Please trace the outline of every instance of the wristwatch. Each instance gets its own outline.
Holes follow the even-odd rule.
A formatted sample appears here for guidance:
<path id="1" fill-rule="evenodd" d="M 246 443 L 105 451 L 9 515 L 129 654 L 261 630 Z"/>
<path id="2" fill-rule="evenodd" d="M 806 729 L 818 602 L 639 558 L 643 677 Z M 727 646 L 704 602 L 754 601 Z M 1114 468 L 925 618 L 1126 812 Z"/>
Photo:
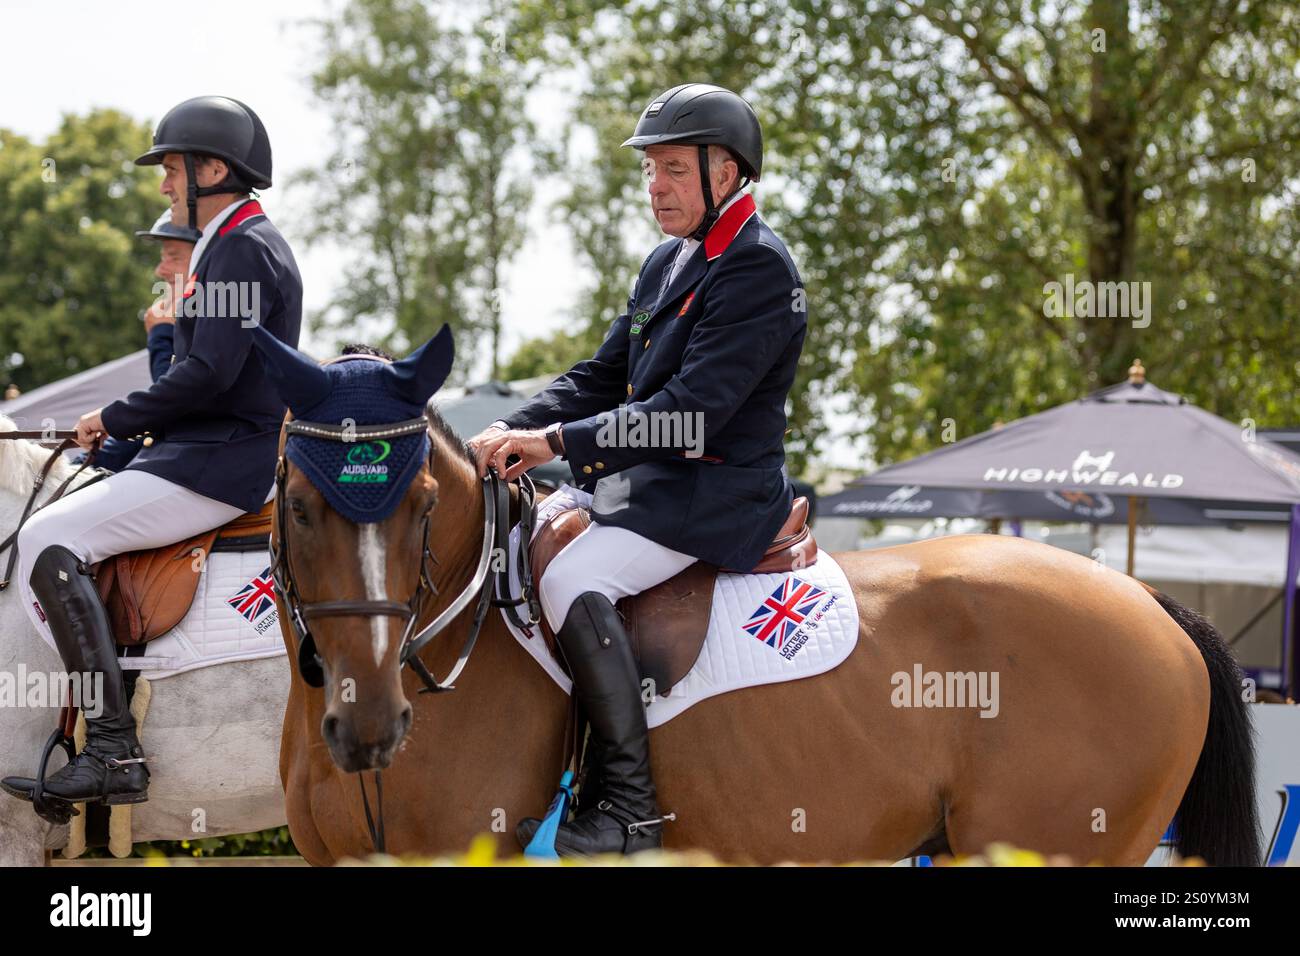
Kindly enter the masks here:
<path id="1" fill-rule="evenodd" d="M 548 445 L 552 452 L 561 458 L 565 458 L 565 451 L 562 442 L 560 431 L 562 427 L 562 423 L 556 422 L 547 427 L 544 432 Z"/>

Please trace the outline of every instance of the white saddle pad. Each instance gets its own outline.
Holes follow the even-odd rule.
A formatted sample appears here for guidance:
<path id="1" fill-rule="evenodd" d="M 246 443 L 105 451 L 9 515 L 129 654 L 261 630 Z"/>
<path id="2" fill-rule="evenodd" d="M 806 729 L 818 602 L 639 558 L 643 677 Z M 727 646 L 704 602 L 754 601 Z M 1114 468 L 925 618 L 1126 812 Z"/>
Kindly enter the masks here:
<path id="1" fill-rule="evenodd" d="M 813 676 L 830 670 L 845 660 L 857 644 L 858 612 L 845 574 L 829 554 L 819 551 L 813 564 L 793 572 L 756 574 L 720 573 L 716 579 L 707 635 L 699 657 L 688 674 L 664 696 L 655 696 L 647 709 L 647 726 L 657 727 L 705 698 L 746 687 Z M 512 634 L 566 693 L 571 693 L 571 681 L 551 655 L 538 628 L 518 629 L 505 619 Z M 538 506 L 537 530 L 556 512 L 576 505 L 589 506 L 592 495 L 566 485 Z M 510 579 L 513 598 L 520 594 L 515 557 L 521 532 L 517 525 L 511 532 Z"/>
<path id="2" fill-rule="evenodd" d="M 217 552 L 210 554 L 202 571 L 193 603 L 183 620 L 168 633 L 147 643 L 144 656 L 119 658 L 123 669 L 140 669 L 152 680 L 172 676 L 209 665 L 269 657 L 286 653 L 279 627 L 267 551 L 243 552 Z"/>

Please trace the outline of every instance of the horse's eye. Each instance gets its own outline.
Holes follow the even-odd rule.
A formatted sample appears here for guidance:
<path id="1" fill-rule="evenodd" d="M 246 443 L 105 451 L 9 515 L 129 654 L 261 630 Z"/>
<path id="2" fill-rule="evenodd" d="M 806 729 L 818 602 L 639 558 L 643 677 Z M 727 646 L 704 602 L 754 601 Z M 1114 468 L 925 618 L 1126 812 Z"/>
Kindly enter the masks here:
<path id="1" fill-rule="evenodd" d="M 301 499 L 290 499 L 289 506 L 291 511 L 296 522 L 305 525 L 308 523 L 306 510 Z"/>

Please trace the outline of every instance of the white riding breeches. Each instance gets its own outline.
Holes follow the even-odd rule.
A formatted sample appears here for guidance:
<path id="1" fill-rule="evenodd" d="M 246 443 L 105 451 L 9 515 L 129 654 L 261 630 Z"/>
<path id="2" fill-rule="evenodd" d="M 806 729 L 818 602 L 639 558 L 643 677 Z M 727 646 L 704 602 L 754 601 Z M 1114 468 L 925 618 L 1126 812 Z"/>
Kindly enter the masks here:
<path id="1" fill-rule="evenodd" d="M 672 577 L 696 561 L 694 557 L 663 546 L 629 530 L 593 522 L 552 559 L 541 582 L 540 592 L 541 605 L 554 632 L 559 631 L 573 602 L 584 592 L 598 591 L 612 602 L 648 589 Z"/>
<path id="2" fill-rule="evenodd" d="M 149 473 L 128 468 L 59 499 L 35 512 L 21 528 L 17 539 L 18 559 L 14 582 L 21 592 L 25 609 L 39 633 L 53 646 L 53 636 L 42 616 L 30 584 L 31 568 L 47 546 L 62 545 L 89 565 L 123 552 L 165 546 L 216 528 L 244 513 L 241 509 L 207 497 Z"/>

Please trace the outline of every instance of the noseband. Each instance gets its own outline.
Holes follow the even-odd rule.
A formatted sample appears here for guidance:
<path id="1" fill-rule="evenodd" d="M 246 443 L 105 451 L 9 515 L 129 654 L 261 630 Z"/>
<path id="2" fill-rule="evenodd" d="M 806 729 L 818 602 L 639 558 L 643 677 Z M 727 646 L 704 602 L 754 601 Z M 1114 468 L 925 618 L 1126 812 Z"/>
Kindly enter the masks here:
<path id="1" fill-rule="evenodd" d="M 430 517 L 436 502 L 421 516 L 420 579 L 409 601 L 351 600 L 303 602 L 292 575 L 285 502 L 288 457 L 282 454 L 277 466 L 275 504 L 276 539 L 271 548 L 272 578 L 287 610 L 298 642 L 297 669 L 309 687 L 324 687 L 324 668 L 308 624 L 313 619 L 336 616 L 395 616 L 406 621 L 400 647 L 399 666 L 410 666 L 425 685 L 422 694 L 450 691 L 469 658 L 489 607 L 502 607 L 515 625 L 527 628 L 540 622 L 540 608 L 533 592 L 527 544 L 535 515 L 535 486 L 526 474 L 520 477 L 520 517 L 522 542 L 517 565 L 523 595 L 518 599 L 509 599 L 508 561 L 500 560 L 493 588 L 484 587 L 495 547 L 507 555 L 509 527 L 509 489 L 491 469 L 482 482 L 485 507 L 485 520 L 479 558 L 472 577 L 453 602 L 417 634 L 415 630 L 423 603 L 439 594 L 430 574 L 431 566 L 438 563 L 429 546 Z M 344 442 L 404 437 L 418 434 L 430 428 L 428 420 L 423 417 L 398 422 L 366 426 L 349 426 L 294 420 L 285 424 L 285 434 Z M 419 651 L 465 609 L 477 594 L 479 602 L 456 664 L 442 681 L 436 680 L 418 656 Z M 432 471 L 435 443 L 431 440 L 426 466 Z M 515 608 L 527 604 L 528 619 L 521 619 Z"/>

